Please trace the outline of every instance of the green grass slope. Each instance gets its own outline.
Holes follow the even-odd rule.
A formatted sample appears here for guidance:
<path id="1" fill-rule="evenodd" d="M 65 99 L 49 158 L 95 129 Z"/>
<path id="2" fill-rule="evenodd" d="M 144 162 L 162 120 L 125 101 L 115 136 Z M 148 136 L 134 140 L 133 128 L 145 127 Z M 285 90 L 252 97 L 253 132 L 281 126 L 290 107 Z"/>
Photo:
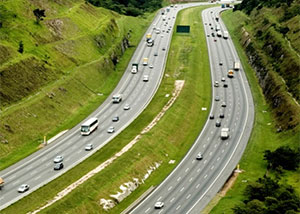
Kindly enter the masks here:
<path id="1" fill-rule="evenodd" d="M 87 3 L 83 0 L 72 0 L 57 1 L 37 0 L 33 1 L 11 0 L 0 4 L 0 78 L 1 82 L 0 93 L 0 170 L 35 151 L 42 141 L 44 134 L 48 139 L 62 130 L 70 128 L 79 122 L 101 104 L 113 89 L 122 75 L 132 54 L 154 14 L 149 14 L 142 17 L 135 17 L 121 16 L 114 12 L 101 8 L 97 8 Z M 45 18 L 37 25 L 32 10 L 37 9 L 45 9 Z M 19 49 L 20 40 L 24 46 L 24 52 L 20 54 Z"/>

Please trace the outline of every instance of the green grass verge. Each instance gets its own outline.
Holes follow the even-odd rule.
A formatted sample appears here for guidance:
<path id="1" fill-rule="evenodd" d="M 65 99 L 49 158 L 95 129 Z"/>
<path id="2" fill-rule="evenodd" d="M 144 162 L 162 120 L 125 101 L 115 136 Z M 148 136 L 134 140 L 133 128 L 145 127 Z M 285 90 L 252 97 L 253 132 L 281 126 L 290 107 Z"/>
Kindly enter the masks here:
<path id="1" fill-rule="evenodd" d="M 174 88 L 174 80 L 179 79 L 185 80 L 185 85 L 178 99 L 154 128 L 142 137 L 138 143 L 130 150 L 108 167 L 90 179 L 57 203 L 46 209 L 41 213 L 106 213 L 99 204 L 100 198 L 108 198 L 110 194 L 115 194 L 122 183 L 130 181 L 135 177 L 142 178 L 148 168 L 156 162 L 162 161 L 162 165 L 150 176 L 146 182 L 142 185 L 120 204 L 110 211 L 118 214 L 130 204 L 152 185 L 158 185 L 174 168 L 176 164 L 168 164 L 169 160 L 175 160 L 178 164 L 191 146 L 201 130 L 207 118 L 209 111 L 202 111 L 200 107 L 210 107 L 211 97 L 210 71 L 204 32 L 201 20 L 201 12 L 204 7 L 186 9 L 179 14 L 176 24 L 191 24 L 191 32 L 188 36 L 174 33 L 167 63 L 165 74 L 161 85 L 157 93 L 147 108 L 132 124 L 98 152 L 76 167 L 50 183 L 2 211 L 2 213 L 22 213 L 30 211 L 44 204 L 58 192 L 106 160 L 130 142 L 158 114 L 169 99 L 164 96 L 171 93 Z"/>
<path id="2" fill-rule="evenodd" d="M 118 42 L 121 42 L 122 36 L 131 29 L 131 37 L 130 39 L 131 47 L 126 50 L 115 68 L 109 60 L 111 52 L 116 50 L 111 50 L 97 60 L 79 66 L 56 81 L 42 88 L 40 93 L 35 95 L 19 104 L 12 107 L 0 115 L 0 132 L 9 139 L 8 145 L 0 143 L 0 170 L 9 166 L 26 157 L 37 150 L 43 139 L 43 135 L 46 135 L 48 139 L 55 135 L 61 131 L 72 128 L 98 107 L 107 97 L 116 86 L 124 72 L 132 55 L 134 52 L 141 38 L 155 14 L 147 14 L 144 18 L 140 17 L 137 18 L 124 16 L 120 17 L 117 21 L 119 34 Z M 47 95 L 51 93 L 56 94 L 51 100 Z M 9 125 L 12 131 L 7 131 L 6 125 Z M 121 49 L 113 46 L 112 49 Z M 104 94 L 99 97 L 98 93 Z M 0 135 L 0 140 L 2 140 L 2 135 Z"/>
<path id="3" fill-rule="evenodd" d="M 268 149 L 270 150 L 274 150 L 280 146 L 284 145 L 288 145 L 294 148 L 298 146 L 300 137 L 299 126 L 297 130 L 280 133 L 276 133 L 275 122 L 271 113 L 271 109 L 266 102 L 263 95 L 254 71 L 248 63 L 247 57 L 239 42 L 239 35 L 235 33 L 240 29 L 236 29 L 237 25 L 235 24 L 248 18 L 240 12 L 233 13 L 231 10 L 223 13 L 222 17 L 230 33 L 241 60 L 248 79 L 250 84 L 255 106 L 255 120 L 251 136 L 244 154 L 240 162 L 240 168 L 246 171 L 239 175 L 233 187 L 228 192 L 209 213 L 215 214 L 224 213 L 234 213 L 231 209 L 241 201 L 245 199 L 243 193 L 248 182 L 255 181 L 266 173 L 266 161 L 263 160 L 263 152 Z M 300 178 L 300 170 L 293 172 L 288 172 L 284 173 L 281 182 L 290 184 L 295 187 L 297 192 L 300 193 L 300 188 L 299 184 Z"/>

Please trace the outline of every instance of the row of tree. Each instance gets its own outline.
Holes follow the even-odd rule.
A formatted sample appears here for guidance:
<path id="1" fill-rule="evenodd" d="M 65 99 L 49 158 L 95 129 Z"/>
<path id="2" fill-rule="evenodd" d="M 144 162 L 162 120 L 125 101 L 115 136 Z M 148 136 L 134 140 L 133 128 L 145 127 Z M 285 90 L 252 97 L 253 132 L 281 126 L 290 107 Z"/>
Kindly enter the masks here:
<path id="1" fill-rule="evenodd" d="M 146 12 L 152 12 L 162 7 L 162 0 L 85 0 L 88 2 L 98 7 L 103 7 L 108 9 L 113 10 L 121 14 L 129 15 L 132 16 L 136 16 L 141 15 Z"/>
<path id="2" fill-rule="evenodd" d="M 300 209 L 300 198 L 296 193 L 293 187 L 284 183 L 280 181 L 280 176 L 283 172 L 283 170 L 295 170 L 299 167 L 300 159 L 300 149 L 294 150 L 286 146 L 282 146 L 284 147 L 280 147 L 274 151 L 266 150 L 264 153 L 264 159 L 267 161 L 269 170 L 274 170 L 276 176 L 273 178 L 266 176 L 260 178 L 255 182 L 250 183 L 246 188 L 244 194 L 246 198 L 241 204 L 235 206 L 233 210 L 235 214 L 294 214 L 299 213 Z"/>

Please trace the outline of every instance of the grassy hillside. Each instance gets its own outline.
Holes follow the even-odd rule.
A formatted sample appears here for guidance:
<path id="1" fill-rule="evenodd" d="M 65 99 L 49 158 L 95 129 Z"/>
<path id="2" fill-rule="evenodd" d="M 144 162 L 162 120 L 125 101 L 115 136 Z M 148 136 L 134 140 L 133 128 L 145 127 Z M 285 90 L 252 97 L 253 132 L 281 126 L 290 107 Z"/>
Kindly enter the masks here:
<path id="1" fill-rule="evenodd" d="M 26 1 L 18 0 L 12 0 L 0 3 L 0 75 L 1 79 L 0 96 L 0 170 L 14 162 L 26 156 L 37 149 L 45 135 L 49 138 L 62 130 L 70 128 L 79 122 L 101 104 L 115 86 L 126 68 L 129 59 L 154 14 L 136 18 L 120 15 L 114 12 L 101 8 L 97 8 L 82 0 L 49 1 L 45 0 Z M 45 10 L 45 18 L 37 24 L 33 11 L 35 9 Z M 23 52 L 19 49 L 23 43 Z"/>
<path id="2" fill-rule="evenodd" d="M 235 23 L 239 23 L 252 22 L 245 13 L 239 11 L 235 12 L 227 11 L 222 14 L 222 18 L 230 32 L 233 40 L 243 64 L 243 66 L 250 84 L 255 104 L 256 113 L 253 131 L 249 142 L 245 152 L 240 162 L 240 168 L 244 171 L 238 177 L 233 187 L 227 193 L 212 210 L 207 209 L 205 213 L 217 214 L 222 213 L 228 214 L 233 213 L 232 208 L 237 205 L 241 205 L 241 202 L 247 198 L 244 195 L 245 189 L 248 184 L 256 181 L 260 177 L 262 177 L 267 174 L 273 178 L 277 176 L 276 172 L 267 170 L 267 163 L 264 159 L 264 150 L 269 150 L 273 151 L 279 147 L 284 145 L 296 149 L 299 147 L 300 131 L 300 127 L 299 125 L 290 130 L 281 132 L 277 132 L 276 120 L 273 107 L 265 96 L 260 86 L 260 80 L 255 71 L 249 64 L 249 60 L 243 45 L 244 45 L 241 32 L 241 26 Z M 293 171 L 289 171 L 283 170 L 283 173 L 279 176 L 281 177 L 280 184 L 284 185 L 288 184 L 294 187 L 297 194 L 300 195 L 299 181 L 300 175 L 300 169 Z M 249 24 L 247 29 L 253 29 L 253 26 Z"/>

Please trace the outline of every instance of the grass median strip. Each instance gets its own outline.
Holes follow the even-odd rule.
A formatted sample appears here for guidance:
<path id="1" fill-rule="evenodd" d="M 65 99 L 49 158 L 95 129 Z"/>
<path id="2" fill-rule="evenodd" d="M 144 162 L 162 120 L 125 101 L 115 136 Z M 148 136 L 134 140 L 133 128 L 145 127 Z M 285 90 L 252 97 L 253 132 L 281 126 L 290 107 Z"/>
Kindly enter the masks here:
<path id="1" fill-rule="evenodd" d="M 55 180 L 4 210 L 3 213 L 22 213 L 34 210 L 38 207 L 43 206 L 59 192 L 111 157 L 132 140 L 146 127 L 161 110 L 169 100 L 165 95 L 173 93 L 175 80 L 181 79 L 185 81 L 185 86 L 174 104 L 152 130 L 142 136 L 144 137 L 128 151 L 101 172 L 97 174 L 63 198 L 48 208 L 44 209 L 41 213 L 106 213 L 99 204 L 100 198 L 108 198 L 110 194 L 117 192 L 120 185 L 135 177 L 140 177 L 144 175 L 148 167 L 155 162 L 162 162 L 161 166 L 153 172 L 146 182 L 137 189 L 128 197 L 110 211 L 112 213 L 120 213 L 130 204 L 152 185 L 158 185 L 174 168 L 176 164 L 168 164 L 169 160 L 174 160 L 177 164 L 189 149 L 200 132 L 208 116 L 211 98 L 211 87 L 209 65 L 205 37 L 201 20 L 201 11 L 206 7 L 198 7 L 181 11 L 175 24 L 191 24 L 191 34 L 183 36 L 174 32 L 164 77 L 161 85 L 157 93 L 147 108 L 132 124 L 98 152 L 76 167 Z M 202 107 L 206 107 L 208 111 L 202 111 Z"/>

